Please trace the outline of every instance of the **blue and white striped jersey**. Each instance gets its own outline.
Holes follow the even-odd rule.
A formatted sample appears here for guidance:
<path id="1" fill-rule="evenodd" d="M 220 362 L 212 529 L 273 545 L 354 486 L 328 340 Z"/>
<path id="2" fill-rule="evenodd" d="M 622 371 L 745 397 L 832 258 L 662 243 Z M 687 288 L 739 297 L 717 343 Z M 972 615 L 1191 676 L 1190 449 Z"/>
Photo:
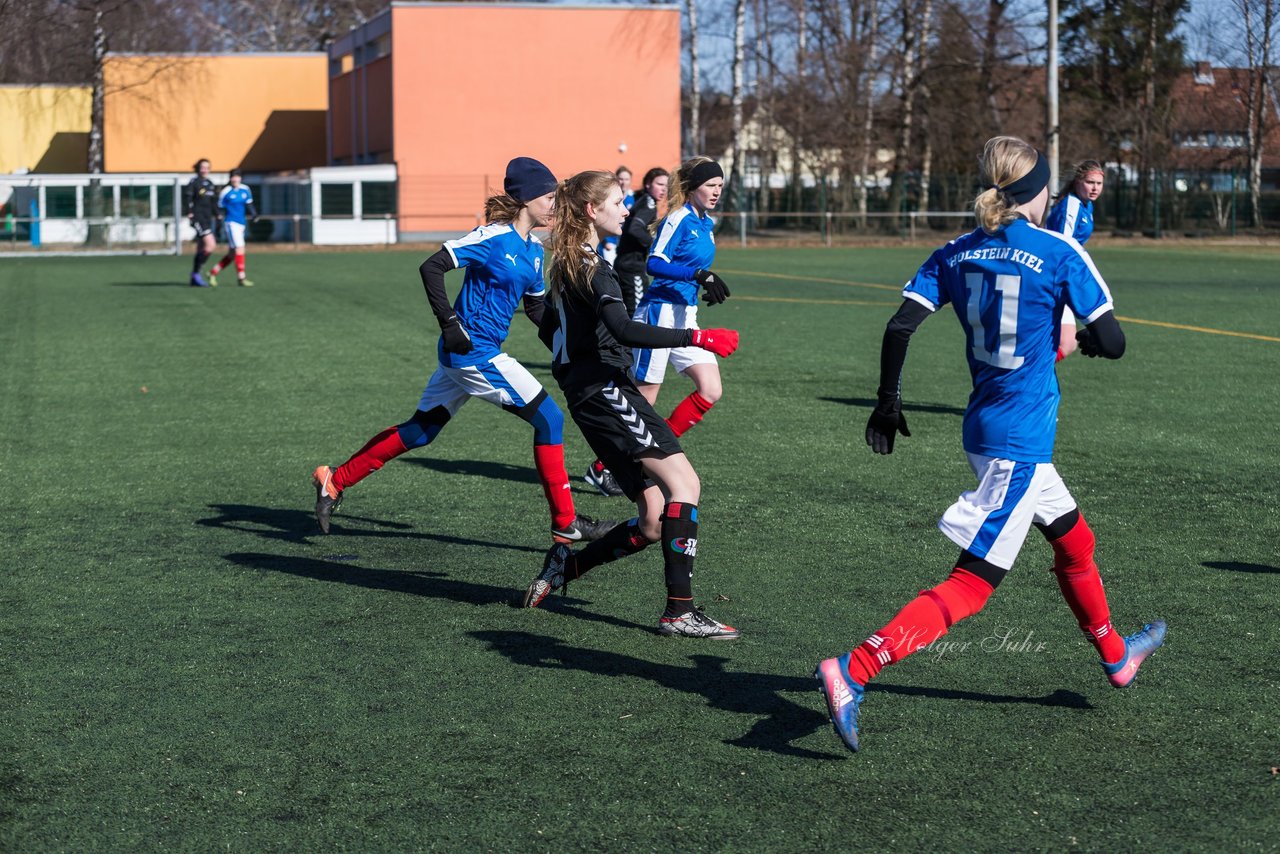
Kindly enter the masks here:
<path id="1" fill-rule="evenodd" d="M 1069 192 L 1052 207 L 1046 219 L 1045 228 L 1073 237 L 1081 244 L 1086 243 L 1092 234 L 1094 226 L 1092 202 L 1082 200 L 1073 193 Z"/>
<path id="2" fill-rule="evenodd" d="M 938 249 L 907 284 L 902 294 L 932 311 L 951 303 L 965 333 L 973 387 L 962 426 L 965 451 L 1023 462 L 1051 462 L 1060 394 L 1054 367 L 1063 306 L 1069 306 L 1086 325 L 1113 308 L 1110 291 L 1087 252 L 1074 238 L 1039 228 L 1020 218 L 991 235 L 978 228 Z"/>
<path id="3" fill-rule="evenodd" d="M 465 367 L 485 362 L 498 354 L 509 331 L 511 320 L 523 296 L 542 296 L 546 292 L 543 277 L 544 249 L 539 239 L 532 234 L 525 240 L 509 224 L 489 224 L 477 228 L 462 238 L 445 242 L 442 247 L 448 251 L 456 266 L 466 268 L 462 288 L 454 303 L 454 312 L 472 340 L 473 349 L 465 355 L 445 353 L 442 340 L 438 346 L 440 364 L 449 367 Z"/>
<path id="4" fill-rule="evenodd" d="M 715 258 L 714 221 L 709 215 L 698 216 L 692 204 L 687 204 L 667 215 L 660 224 L 649 254 L 673 264 L 687 266 L 690 272 L 687 281 L 656 276 L 642 299 L 642 306 L 654 302 L 663 302 L 681 305 L 697 305 L 699 286 L 693 278 L 693 271 L 711 268 Z"/>

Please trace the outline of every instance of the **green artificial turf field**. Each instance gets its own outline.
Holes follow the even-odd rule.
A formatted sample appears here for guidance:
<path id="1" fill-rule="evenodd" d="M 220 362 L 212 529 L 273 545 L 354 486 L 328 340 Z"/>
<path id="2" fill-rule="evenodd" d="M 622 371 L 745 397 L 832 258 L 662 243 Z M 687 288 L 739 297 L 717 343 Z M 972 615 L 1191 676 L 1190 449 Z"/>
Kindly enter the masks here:
<path id="1" fill-rule="evenodd" d="M 858 644 L 919 590 L 943 580 L 957 551 L 934 527 L 938 515 L 972 482 L 959 442 L 968 381 L 958 323 L 935 317 L 913 339 L 903 389 L 913 434 L 882 458 L 864 446 L 884 324 L 928 248 L 722 250 L 718 263 L 735 297 L 703 312 L 702 325 L 741 329 L 743 348 L 723 365 L 727 396 L 683 442 L 704 483 L 695 592 L 709 612 L 744 631 L 733 644 L 661 639 L 652 632 L 664 595 L 658 549 L 597 570 L 534 612 L 509 607 L 540 566 L 549 526 L 524 423 L 479 401 L 467 405 L 434 445 L 401 458 L 350 491 L 328 538 L 313 523 L 311 469 L 341 462 L 375 432 L 410 415 L 435 362 L 436 329 L 417 278 L 418 252 L 252 254 L 253 288 L 187 289 L 188 258 L 0 260 L 0 532 L 5 567 L 0 632 L 0 850 L 545 850 L 1270 849 L 1280 837 L 1280 554 L 1280 392 L 1280 250 L 1199 245 L 1101 247 L 1095 250 L 1130 340 L 1121 362 L 1073 357 L 1059 366 L 1063 397 L 1056 462 L 1092 525 L 1117 627 L 1128 633 L 1156 616 L 1169 620 L 1169 639 L 1129 691 L 1111 690 L 1047 570 L 1052 552 L 1035 533 L 986 609 L 947 636 L 956 646 L 920 653 L 880 675 L 862 705 L 863 752 L 850 755 L 832 732 L 811 674 L 817 661 Z M 631 509 L 588 491 L 579 478 L 591 455 L 570 423 L 565 448 L 581 512 L 627 518 Z M 516 317 L 508 350 L 551 386 L 547 356 L 524 317 Z M 659 402 L 665 413 L 690 387 L 675 377 Z"/>

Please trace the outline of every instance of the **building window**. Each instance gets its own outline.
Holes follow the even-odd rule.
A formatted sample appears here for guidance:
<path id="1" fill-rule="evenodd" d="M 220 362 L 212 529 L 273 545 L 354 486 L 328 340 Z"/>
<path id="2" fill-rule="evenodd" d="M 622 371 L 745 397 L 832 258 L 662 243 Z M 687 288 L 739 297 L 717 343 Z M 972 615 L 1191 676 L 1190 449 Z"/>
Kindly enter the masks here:
<path id="1" fill-rule="evenodd" d="M 353 184 L 321 184 L 320 193 L 321 217 L 340 217 L 351 218 L 354 214 L 353 202 L 354 198 L 354 191 Z"/>
<path id="2" fill-rule="evenodd" d="M 380 182 L 366 181 L 361 184 L 362 214 L 365 218 L 396 214 L 396 182 Z"/>
<path id="3" fill-rule="evenodd" d="M 147 219 L 151 219 L 151 207 L 150 200 L 151 186 L 145 186 L 130 185 L 120 187 L 120 216 L 125 217 L 133 217 Z"/>
<path id="4" fill-rule="evenodd" d="M 162 185 L 157 187 L 157 207 L 156 216 L 160 219 L 169 219 L 173 218 L 175 212 L 174 205 L 174 188 L 170 185 Z"/>
<path id="5" fill-rule="evenodd" d="M 45 186 L 45 209 L 44 216 L 51 219 L 56 218 L 75 218 L 77 212 L 76 195 L 77 188 L 73 186 Z"/>

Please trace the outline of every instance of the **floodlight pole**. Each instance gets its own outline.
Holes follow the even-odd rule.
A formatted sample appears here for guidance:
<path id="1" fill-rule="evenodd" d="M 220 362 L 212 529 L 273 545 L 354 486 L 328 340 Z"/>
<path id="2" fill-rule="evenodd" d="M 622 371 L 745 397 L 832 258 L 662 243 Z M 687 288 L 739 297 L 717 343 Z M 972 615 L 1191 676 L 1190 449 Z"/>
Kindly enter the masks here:
<path id="1" fill-rule="evenodd" d="M 1058 0 L 1048 0 L 1048 24 L 1047 87 L 1047 112 L 1046 117 L 1047 153 L 1050 169 L 1050 193 L 1055 193 L 1060 185 L 1059 180 L 1059 145 L 1060 141 L 1058 92 L 1059 88 L 1058 70 L 1059 60 L 1058 31 Z"/>

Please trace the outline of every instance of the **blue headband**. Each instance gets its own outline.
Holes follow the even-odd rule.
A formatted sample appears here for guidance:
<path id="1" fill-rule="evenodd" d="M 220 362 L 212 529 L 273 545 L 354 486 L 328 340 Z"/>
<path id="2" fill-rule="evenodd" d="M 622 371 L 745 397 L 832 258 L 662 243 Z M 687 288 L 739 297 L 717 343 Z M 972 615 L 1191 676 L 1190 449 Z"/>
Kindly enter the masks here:
<path id="1" fill-rule="evenodd" d="M 990 187 L 1010 197 L 1018 204 L 1024 204 L 1033 200 L 1048 185 L 1050 177 L 1050 167 L 1045 157 L 1037 151 L 1037 163 L 1027 174 L 1004 186 L 990 185 Z"/>

